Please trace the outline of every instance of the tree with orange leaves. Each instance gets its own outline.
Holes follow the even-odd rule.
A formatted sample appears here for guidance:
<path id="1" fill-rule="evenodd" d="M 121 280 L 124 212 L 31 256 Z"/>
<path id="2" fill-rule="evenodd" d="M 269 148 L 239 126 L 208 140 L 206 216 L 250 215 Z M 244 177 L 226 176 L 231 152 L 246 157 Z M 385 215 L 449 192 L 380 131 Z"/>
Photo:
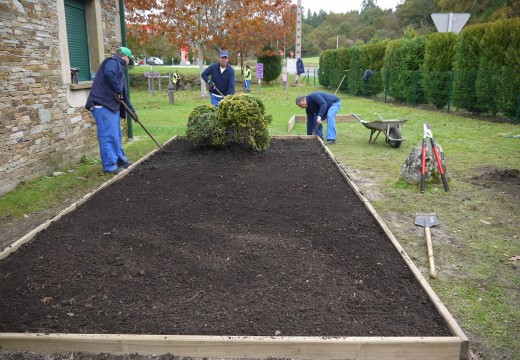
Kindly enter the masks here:
<path id="1" fill-rule="evenodd" d="M 242 55 L 245 50 L 257 49 L 268 43 L 278 40 L 289 41 L 294 30 L 295 18 L 294 6 L 290 0 L 126 0 L 127 19 L 130 23 L 146 25 L 132 27 L 132 35 L 144 42 L 151 35 L 166 35 L 171 43 L 179 47 L 188 44 L 196 48 L 197 52 L 197 63 L 202 73 L 204 51 L 226 49 L 236 56 L 239 51 Z M 207 97 L 205 84 L 201 81 L 201 97 Z"/>

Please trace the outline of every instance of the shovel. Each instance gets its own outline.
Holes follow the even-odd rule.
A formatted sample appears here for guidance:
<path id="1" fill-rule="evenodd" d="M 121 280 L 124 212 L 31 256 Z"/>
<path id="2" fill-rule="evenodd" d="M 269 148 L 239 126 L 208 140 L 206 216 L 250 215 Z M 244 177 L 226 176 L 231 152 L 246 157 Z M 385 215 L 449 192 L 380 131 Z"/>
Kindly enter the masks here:
<path id="1" fill-rule="evenodd" d="M 438 220 L 435 213 L 430 213 L 426 214 L 416 214 L 415 225 L 424 227 L 425 234 L 427 245 L 428 255 L 430 270 L 430 278 L 434 279 L 437 278 L 434 261 L 433 251 L 430 228 L 435 226 L 439 224 Z"/>

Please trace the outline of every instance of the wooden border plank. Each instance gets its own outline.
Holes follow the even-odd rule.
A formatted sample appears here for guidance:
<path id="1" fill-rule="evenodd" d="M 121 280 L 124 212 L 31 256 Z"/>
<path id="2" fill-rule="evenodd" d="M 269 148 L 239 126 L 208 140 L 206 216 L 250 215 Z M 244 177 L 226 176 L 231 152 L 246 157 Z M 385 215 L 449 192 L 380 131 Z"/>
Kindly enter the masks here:
<path id="1" fill-rule="evenodd" d="M 294 359 L 336 359 L 340 358 L 371 359 L 377 358 L 390 360 L 427 359 L 435 360 L 458 359 L 460 348 L 460 340 L 452 337 L 340 337 L 334 338 L 312 337 L 269 337 L 211 336 L 151 335 L 83 334 L 34 334 L 4 333 L 0 338 L 0 344 L 3 350 L 22 350 L 42 353 L 65 352 L 85 352 L 123 354 L 137 353 L 143 355 L 160 355 L 169 353 L 178 356 L 230 358 L 234 357 L 249 358 L 288 357 Z"/>
<path id="2" fill-rule="evenodd" d="M 288 132 L 291 132 L 296 122 L 297 123 L 306 123 L 307 119 L 306 115 L 293 115 L 289 121 L 288 122 Z M 337 114 L 336 117 L 336 123 L 349 122 L 356 122 L 357 120 L 350 114 Z M 327 122 L 326 118 L 322 121 Z"/>

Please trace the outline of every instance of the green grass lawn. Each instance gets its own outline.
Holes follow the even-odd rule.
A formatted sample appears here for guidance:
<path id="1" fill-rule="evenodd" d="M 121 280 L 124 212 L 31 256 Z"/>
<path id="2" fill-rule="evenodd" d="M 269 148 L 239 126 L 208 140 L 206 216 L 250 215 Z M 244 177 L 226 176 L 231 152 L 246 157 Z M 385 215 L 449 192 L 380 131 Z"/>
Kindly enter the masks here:
<path id="1" fill-rule="evenodd" d="M 510 124 L 494 123 L 433 111 L 427 111 L 338 94 L 342 101 L 341 114 L 357 113 L 368 119 L 376 120 L 374 113 L 379 113 L 386 119 L 396 118 L 409 120 L 403 127 L 404 142 L 400 148 L 393 149 L 380 137 L 375 144 L 368 144 L 369 130 L 357 122 L 337 123 L 337 144 L 330 148 L 341 165 L 356 173 L 370 199 L 371 203 L 422 272 L 427 278 L 428 262 L 422 229 L 414 226 L 415 212 L 436 212 L 440 225 L 432 231 L 438 280 L 427 280 L 470 338 L 472 349 L 485 359 L 500 358 L 514 359 L 520 352 L 520 279 L 518 265 L 508 258 L 520 254 L 520 200 L 497 188 L 487 188 L 473 184 L 469 180 L 477 176 L 481 168 L 520 169 L 520 140 L 501 136 L 507 133 L 520 134 L 520 127 Z M 17 217 L 56 205 L 62 199 L 81 195 L 109 178 L 101 172 L 99 163 L 84 162 L 73 169 L 81 169 L 81 177 L 77 172 L 54 178 L 45 178 L 20 186 L 11 193 L 0 198 L 0 214 Z M 166 90 L 152 94 L 144 90 L 133 90 L 131 98 L 141 121 L 160 143 L 185 132 L 189 112 L 196 106 L 209 103 L 209 99 L 202 99 L 198 90 L 175 92 L 175 104 L 169 104 Z M 400 169 L 410 152 L 422 140 L 423 126 L 426 122 L 430 124 L 435 138 L 444 150 L 450 182 L 450 192 L 445 192 L 440 184 L 427 184 L 425 194 L 420 194 L 418 186 L 408 184 L 400 180 Z M 269 130 L 272 135 L 288 135 L 287 122 L 295 114 L 305 114 L 294 102 L 296 96 L 322 89 L 310 83 L 300 87 L 291 86 L 287 92 L 280 84 L 262 85 L 252 84 L 252 95 L 259 96 L 264 102 L 268 113 L 274 115 Z M 134 140 L 125 141 L 125 151 L 130 159 L 137 160 L 155 149 L 155 145 L 135 122 L 133 126 Z M 299 122 L 289 134 L 306 134 L 306 125 Z M 149 66 L 135 67 L 143 72 Z"/>

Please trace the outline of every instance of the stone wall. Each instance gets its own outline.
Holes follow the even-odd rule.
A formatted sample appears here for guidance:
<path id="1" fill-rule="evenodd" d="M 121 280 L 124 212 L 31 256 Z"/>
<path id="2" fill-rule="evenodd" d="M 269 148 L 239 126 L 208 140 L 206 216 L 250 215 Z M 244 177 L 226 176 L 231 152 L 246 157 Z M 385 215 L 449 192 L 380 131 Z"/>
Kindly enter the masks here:
<path id="1" fill-rule="evenodd" d="M 68 59 L 68 52 L 64 55 L 63 22 L 58 20 L 59 4 L 63 9 L 63 0 L 0 0 L 0 195 L 12 190 L 22 181 L 33 179 L 51 172 L 56 169 L 79 161 L 83 155 L 95 155 L 97 151 L 96 128 L 89 111 L 83 108 L 90 86 L 90 81 L 76 88 L 70 85 L 70 73 L 64 73 L 69 67 L 62 59 Z M 106 56 L 105 48 L 109 52 L 120 44 L 119 15 L 116 0 L 101 1 L 101 11 L 103 34 L 101 56 Z"/>

